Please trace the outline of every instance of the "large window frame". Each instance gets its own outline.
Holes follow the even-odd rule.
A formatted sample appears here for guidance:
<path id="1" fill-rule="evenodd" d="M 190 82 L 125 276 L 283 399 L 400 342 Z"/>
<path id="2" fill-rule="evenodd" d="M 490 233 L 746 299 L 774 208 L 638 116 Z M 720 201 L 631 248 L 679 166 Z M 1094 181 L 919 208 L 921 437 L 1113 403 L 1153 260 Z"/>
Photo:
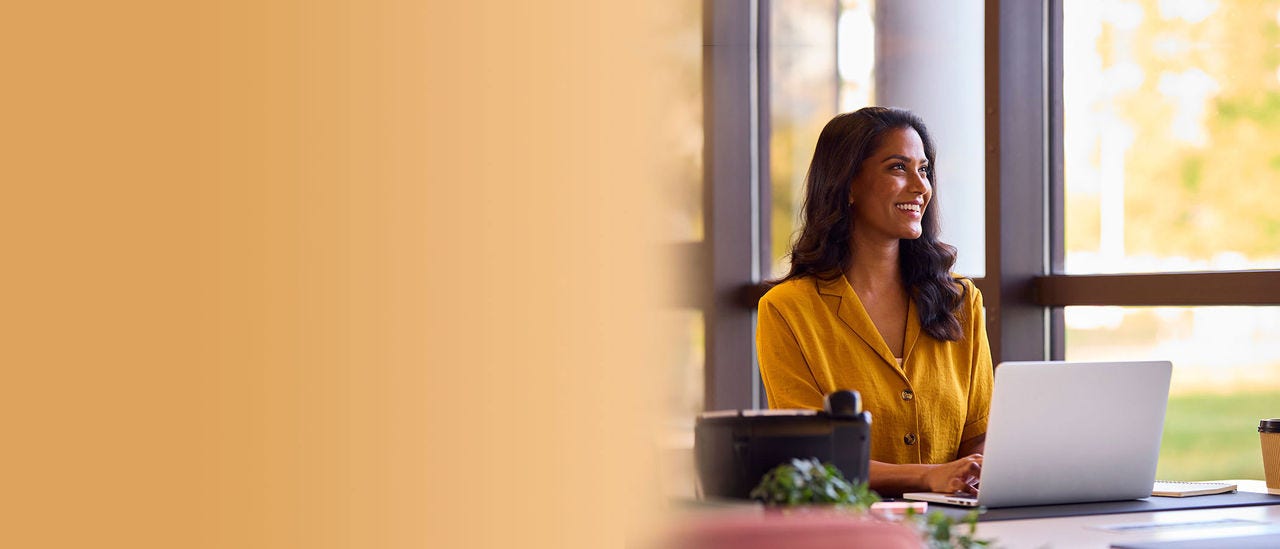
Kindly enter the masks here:
<path id="1" fill-rule="evenodd" d="M 1280 270 L 1084 275 L 1064 275 L 1062 56 L 1062 0 L 985 0 L 986 274 L 974 281 L 984 295 L 994 361 L 1063 359 L 1065 354 L 1064 307 L 1080 305 L 1147 306 L 1189 306 L 1280 305 Z M 705 409 L 764 407 L 764 399 L 754 355 L 754 314 L 770 256 L 768 232 L 768 86 L 769 0 L 704 0 L 704 201 L 706 240 L 677 248 L 692 288 L 679 304 L 704 310 L 706 320 Z"/>

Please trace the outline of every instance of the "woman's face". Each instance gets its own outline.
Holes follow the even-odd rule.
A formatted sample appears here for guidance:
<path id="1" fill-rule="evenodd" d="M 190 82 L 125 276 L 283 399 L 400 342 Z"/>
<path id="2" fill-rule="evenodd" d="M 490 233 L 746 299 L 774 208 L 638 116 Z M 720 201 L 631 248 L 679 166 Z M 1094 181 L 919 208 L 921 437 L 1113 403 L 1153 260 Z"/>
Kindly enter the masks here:
<path id="1" fill-rule="evenodd" d="M 849 194 L 853 216 L 853 232 L 863 237 L 891 239 L 914 239 L 921 236 L 923 215 L 931 199 L 932 187 L 928 177 L 928 162 L 922 140 L 913 127 L 889 129 L 882 136 L 880 144 L 865 160 L 852 181 Z"/>

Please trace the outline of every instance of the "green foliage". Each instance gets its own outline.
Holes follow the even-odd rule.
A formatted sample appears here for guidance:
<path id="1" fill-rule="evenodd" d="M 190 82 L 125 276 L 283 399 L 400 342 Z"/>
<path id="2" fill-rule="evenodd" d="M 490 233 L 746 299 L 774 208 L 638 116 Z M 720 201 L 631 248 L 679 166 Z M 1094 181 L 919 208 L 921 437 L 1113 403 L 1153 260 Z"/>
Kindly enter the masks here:
<path id="1" fill-rule="evenodd" d="M 1263 473 L 1256 420 L 1273 416 L 1280 398 L 1280 391 L 1264 391 L 1240 391 L 1227 395 L 1204 393 L 1171 395 L 1168 404 L 1157 473 L 1161 479 L 1176 480 L 1189 480 L 1262 478 Z"/>
<path id="2" fill-rule="evenodd" d="M 1270 126 L 1280 121 L 1280 93 L 1272 91 L 1241 96 L 1219 98 L 1216 102 L 1219 117 L 1223 123 L 1229 123 L 1241 120 L 1249 120 L 1264 125 Z"/>
<path id="3" fill-rule="evenodd" d="M 1201 188 L 1201 182 L 1203 178 L 1203 158 L 1199 156 L 1189 156 L 1183 159 L 1181 173 L 1181 182 L 1183 188 L 1193 195 L 1199 192 Z"/>
<path id="4" fill-rule="evenodd" d="M 825 504 L 865 513 L 882 498 L 864 482 L 853 486 L 833 464 L 821 462 L 815 458 L 792 460 L 790 464 L 779 465 L 765 474 L 761 481 L 750 493 L 750 497 L 771 506 L 788 507 L 818 504 Z M 978 512 L 972 511 L 960 522 L 936 510 L 924 516 L 916 513 L 912 509 L 908 509 L 903 519 L 903 523 L 918 531 L 928 546 L 932 549 L 989 547 L 993 541 L 976 539 Z M 962 525 L 968 526 L 965 532 L 961 533 Z"/>
<path id="5" fill-rule="evenodd" d="M 967 549 L 991 546 L 994 540 L 976 538 L 978 511 L 969 511 L 963 520 L 958 521 L 938 511 L 934 511 L 926 515 L 918 515 L 914 510 L 909 508 L 904 519 L 905 523 L 913 525 L 922 535 L 930 549 L 939 549 L 960 548 Z M 967 526 L 966 532 L 960 532 L 962 525 Z"/>
<path id="6" fill-rule="evenodd" d="M 866 482 L 854 487 L 832 463 L 823 464 L 815 458 L 808 459 L 793 459 L 790 464 L 779 465 L 765 474 L 761 481 L 750 493 L 750 497 L 768 504 L 790 506 L 809 504 L 832 504 L 840 506 L 848 506 L 864 510 L 868 509 L 871 504 L 880 500 L 879 496 L 868 488 Z"/>

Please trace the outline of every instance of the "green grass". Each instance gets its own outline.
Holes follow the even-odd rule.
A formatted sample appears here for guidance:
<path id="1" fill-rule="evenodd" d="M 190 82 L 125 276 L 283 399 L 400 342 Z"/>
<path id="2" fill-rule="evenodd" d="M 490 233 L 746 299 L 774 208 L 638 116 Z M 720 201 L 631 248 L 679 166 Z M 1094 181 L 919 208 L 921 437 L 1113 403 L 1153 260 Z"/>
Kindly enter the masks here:
<path id="1" fill-rule="evenodd" d="M 1259 437 L 1257 427 L 1259 419 L 1280 417 L 1280 392 L 1257 392 L 1228 395 L 1204 394 L 1170 396 L 1167 412 L 1157 476 L 1163 480 L 1263 479 Z"/>

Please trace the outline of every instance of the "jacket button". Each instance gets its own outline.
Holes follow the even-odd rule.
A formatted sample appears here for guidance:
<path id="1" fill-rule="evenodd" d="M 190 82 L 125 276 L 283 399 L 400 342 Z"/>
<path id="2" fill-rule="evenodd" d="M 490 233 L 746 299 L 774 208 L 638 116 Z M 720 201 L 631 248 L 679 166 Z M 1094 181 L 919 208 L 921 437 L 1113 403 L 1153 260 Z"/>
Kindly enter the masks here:
<path id="1" fill-rule="evenodd" d="M 916 434 L 908 434 L 903 438 L 905 445 L 914 445 L 917 440 Z"/>
<path id="2" fill-rule="evenodd" d="M 910 389 L 906 389 L 901 392 L 901 396 L 902 400 L 907 401 L 911 401 L 914 397 L 914 392 Z"/>

